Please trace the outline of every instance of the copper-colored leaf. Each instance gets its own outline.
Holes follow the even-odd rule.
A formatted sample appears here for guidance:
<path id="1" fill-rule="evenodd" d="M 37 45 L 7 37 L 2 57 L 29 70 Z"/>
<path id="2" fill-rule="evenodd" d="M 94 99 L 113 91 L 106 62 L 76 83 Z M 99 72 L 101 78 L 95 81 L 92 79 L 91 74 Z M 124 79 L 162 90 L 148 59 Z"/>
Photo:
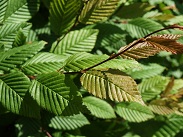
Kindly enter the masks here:
<path id="1" fill-rule="evenodd" d="M 183 44 L 177 42 L 176 40 L 182 36 L 182 35 L 166 34 L 162 35 L 154 36 L 151 36 L 147 38 L 146 39 L 147 43 L 153 47 L 158 49 L 163 50 L 170 52 L 174 53 L 172 54 L 183 53 Z"/>
<path id="2" fill-rule="evenodd" d="M 139 40 L 135 41 L 126 46 L 125 46 L 121 48 L 120 49 L 118 52 L 119 53 L 125 51 L 123 50 L 130 48 L 128 47 L 132 47 L 130 49 L 120 55 L 122 58 L 133 59 L 147 58 L 147 57 L 155 55 L 155 54 L 160 52 L 162 50 L 152 47 L 154 46 L 149 45 L 148 42 L 145 41 L 141 43 L 139 43 L 133 46 L 132 45 L 138 41 Z"/>

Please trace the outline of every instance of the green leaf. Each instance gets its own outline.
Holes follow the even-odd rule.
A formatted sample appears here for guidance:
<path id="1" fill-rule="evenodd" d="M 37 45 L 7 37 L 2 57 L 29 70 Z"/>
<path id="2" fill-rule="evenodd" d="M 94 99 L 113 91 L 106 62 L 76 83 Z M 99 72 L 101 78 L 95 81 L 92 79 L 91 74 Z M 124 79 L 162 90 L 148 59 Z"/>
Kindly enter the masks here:
<path id="1" fill-rule="evenodd" d="M 138 86 L 139 91 L 141 92 L 142 98 L 145 102 L 146 101 L 150 100 L 154 98 L 162 92 L 165 88 L 168 83 L 169 79 L 170 78 L 159 76 L 156 76 L 152 77 L 148 79 L 144 79 Z"/>
<path id="2" fill-rule="evenodd" d="M 174 115 L 172 115 L 172 116 L 168 118 L 166 122 L 158 129 L 153 136 L 154 137 L 166 137 L 164 136 L 169 137 L 175 137 L 183 128 L 183 120 L 182 116 Z"/>
<path id="3" fill-rule="evenodd" d="M 121 102 L 122 101 L 135 101 L 143 104 L 140 94 L 137 89 L 137 86 L 134 80 L 130 77 L 122 72 L 118 70 L 108 69 L 110 70 L 104 70 L 102 71 L 98 70 L 92 71 L 88 71 L 82 75 L 81 80 L 82 86 L 90 93 L 97 97 L 101 98 L 108 99 L 115 101 Z"/>
<path id="4" fill-rule="evenodd" d="M 25 62 L 21 67 L 24 73 L 25 72 L 27 74 L 32 74 L 30 75 L 38 74 L 47 73 L 59 70 L 61 67 L 62 69 L 63 63 L 66 59 L 66 57 L 61 55 L 57 55 L 52 53 L 42 52 L 44 53 L 40 53 L 36 55 L 32 58 Z"/>
<path id="5" fill-rule="evenodd" d="M 90 124 L 86 117 L 82 114 L 76 114 L 78 115 L 68 116 L 56 116 L 54 117 L 50 120 L 51 124 L 50 122 L 49 127 L 51 127 L 58 130 L 72 130 L 82 127 L 82 126 Z"/>
<path id="6" fill-rule="evenodd" d="M 146 121 L 150 119 L 154 118 L 154 115 L 150 109 L 146 106 L 144 106 L 136 102 L 127 102 L 125 103 L 120 103 L 116 105 L 116 113 L 120 116 L 126 120 L 130 122 L 137 122 L 137 123 Z"/>
<path id="7" fill-rule="evenodd" d="M 100 62 L 110 57 L 106 55 L 93 55 L 89 53 L 81 52 L 82 53 L 78 53 L 71 56 L 64 62 L 64 70 L 69 71 L 79 71 L 83 69 L 87 68 Z M 111 60 L 94 68 L 95 69 L 113 68 L 114 69 L 125 70 L 127 69 L 139 67 L 138 62 L 134 61 L 135 60 L 118 59 L 114 59 L 112 60 Z"/>
<path id="8" fill-rule="evenodd" d="M 160 74 L 165 70 L 165 67 L 162 66 L 158 64 L 152 63 L 148 65 L 140 65 L 140 67 L 132 69 L 130 69 L 126 71 L 124 71 L 132 77 L 132 78 L 137 79 L 149 78 Z"/>
<path id="9" fill-rule="evenodd" d="M 50 11 L 49 9 L 50 15 L 50 21 L 52 30 L 58 35 L 62 35 L 61 34 L 66 32 L 71 29 L 73 25 L 74 25 L 76 21 L 77 15 L 81 7 L 82 3 L 82 1 L 80 0 L 53 0 L 50 5 Z"/>
<path id="10" fill-rule="evenodd" d="M 99 118 L 107 119 L 110 118 L 114 118 L 116 117 L 113 109 L 107 102 L 98 98 L 90 96 L 83 98 L 84 105 L 86 105 L 89 110 L 90 110 L 91 114 Z"/>
<path id="11" fill-rule="evenodd" d="M 17 32 L 17 34 L 13 43 L 13 47 L 17 47 L 25 44 L 26 40 L 26 37 L 22 31 L 23 30 L 21 30 Z"/>
<path id="12" fill-rule="evenodd" d="M 39 117 L 39 113 L 37 111 L 36 105 L 32 111 L 31 104 L 29 105 L 27 101 L 26 103 L 25 100 L 27 93 L 27 91 L 31 83 L 29 79 L 23 73 L 19 72 L 13 72 L 15 73 L 10 73 L 0 77 L 0 101 L 4 107 L 8 110 L 13 113 L 22 115 L 31 117 L 35 117 L 37 118 Z M 32 102 L 30 100 L 29 102 L 30 104 Z"/>
<path id="13" fill-rule="evenodd" d="M 52 46 L 50 52 L 52 52 L 58 54 L 69 56 L 76 53 L 85 52 L 89 52 L 94 48 L 97 37 L 98 32 L 97 30 L 89 29 L 80 29 L 82 30 L 77 30 L 69 32 L 61 41 L 55 41 Z"/>
<path id="14" fill-rule="evenodd" d="M 136 38 L 141 38 L 150 33 L 159 29 L 161 29 L 164 27 L 161 24 L 150 19 L 140 18 L 136 18 L 131 20 L 126 24 L 122 24 L 121 27 L 121 28 L 125 30 L 129 33 L 131 37 Z M 164 33 L 168 33 L 168 31 L 163 31 Z"/>
<path id="15" fill-rule="evenodd" d="M 44 41 L 39 41 L 41 42 L 33 42 L 35 43 L 25 45 L 11 49 L 6 52 L 3 53 L 0 57 L 0 70 L 5 71 L 5 72 L 15 68 L 18 67 L 18 68 L 23 64 L 30 58 L 32 57 L 40 51 L 44 47 L 45 43 Z"/>
<path id="16" fill-rule="evenodd" d="M 0 27 L 0 43 L 3 43 L 5 47 L 5 50 L 7 50 L 13 47 L 12 46 L 12 45 L 16 39 L 19 35 L 19 31 L 23 31 L 22 32 L 26 37 L 28 34 L 28 30 L 30 29 L 31 25 L 32 24 L 26 23 L 14 23 L 10 24 L 4 24 L 1 26 Z"/>
<path id="17" fill-rule="evenodd" d="M 80 108 L 79 107 L 78 102 L 80 101 L 78 97 L 75 96 L 77 95 L 72 95 L 71 92 L 76 92 L 77 89 L 73 82 L 67 77 L 63 74 L 61 74 L 57 72 L 53 72 L 51 73 L 43 74 L 38 77 L 37 79 L 33 80 L 32 84 L 29 89 L 29 92 L 31 96 L 37 103 L 40 107 L 45 109 L 50 112 L 57 115 L 66 114 L 72 114 L 79 113 Z"/>
<path id="18" fill-rule="evenodd" d="M 16 1 L 8 0 L 2 0 L 0 4 L 0 8 L 2 9 L 0 12 L 0 22 L 5 23 L 16 23 L 25 22 L 27 21 L 38 11 L 40 3 L 39 4 L 39 0 L 33 0 L 35 1 L 29 0 L 20 0 Z"/>
<path id="19" fill-rule="evenodd" d="M 85 24 L 92 24 L 100 21 L 107 20 L 108 17 L 112 15 L 112 14 L 115 10 L 117 6 L 117 5 L 119 2 L 119 0 L 89 0 L 84 6 L 84 7 L 79 17 L 79 21 Z"/>

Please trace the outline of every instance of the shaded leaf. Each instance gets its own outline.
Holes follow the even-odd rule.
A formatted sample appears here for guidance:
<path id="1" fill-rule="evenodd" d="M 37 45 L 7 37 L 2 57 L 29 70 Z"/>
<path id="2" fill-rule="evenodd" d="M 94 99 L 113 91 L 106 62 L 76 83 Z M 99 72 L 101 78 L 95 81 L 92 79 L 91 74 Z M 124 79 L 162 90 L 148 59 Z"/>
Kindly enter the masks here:
<path id="1" fill-rule="evenodd" d="M 79 21 L 85 24 L 91 24 L 101 21 L 105 20 L 110 16 L 111 16 L 113 12 L 114 12 L 116 8 L 118 3 L 119 3 L 119 0 L 89 0 L 84 6 L 84 7 L 79 17 Z"/>
<path id="2" fill-rule="evenodd" d="M 52 52 L 58 54 L 69 56 L 74 54 L 76 53 L 85 52 L 89 52 L 94 48 L 97 37 L 98 31 L 96 30 L 90 29 L 80 29 L 82 30 L 77 30 L 69 32 L 61 41 L 55 41 L 52 46 L 50 52 Z"/>
<path id="3" fill-rule="evenodd" d="M 142 64 L 138 66 L 141 66 L 133 69 L 130 69 L 126 71 L 124 71 L 132 77 L 132 78 L 137 79 L 148 78 L 161 74 L 165 69 L 166 68 L 158 64 L 153 63 L 148 65 L 144 65 Z"/>
<path id="4" fill-rule="evenodd" d="M 52 0 L 51 4 L 50 5 L 50 11 L 49 9 L 50 15 L 50 21 L 52 30 L 58 35 L 62 35 L 61 34 L 66 32 L 74 25 L 76 21 L 77 15 L 81 7 L 82 3 L 82 1 L 80 0 Z"/>
<path id="5" fill-rule="evenodd" d="M 158 96 L 165 88 L 168 83 L 169 79 L 170 78 L 159 76 L 155 76 L 153 77 L 152 77 L 148 79 L 144 79 L 138 86 L 139 91 L 141 92 L 142 98 L 145 102 L 146 101 L 150 100 Z"/>
<path id="6" fill-rule="evenodd" d="M 116 117 L 113 109 L 111 106 L 112 105 L 110 105 L 106 102 L 105 101 L 95 97 L 89 96 L 84 98 L 83 99 L 84 105 L 86 105 L 89 110 L 90 110 L 91 114 L 99 118 L 107 119 L 110 118 L 114 118 Z"/>
<path id="7" fill-rule="evenodd" d="M 48 126 L 58 130 L 72 130 L 82 127 L 82 126 L 90 124 L 86 117 L 82 114 L 76 114 L 78 115 L 68 116 L 56 116 L 52 118 L 50 122 L 52 123 L 48 124 L 50 125 Z"/>
<path id="8" fill-rule="evenodd" d="M 125 103 L 120 103 L 116 105 L 116 109 L 115 109 L 117 114 L 126 120 L 130 122 L 143 122 L 148 120 L 154 118 L 154 115 L 150 109 L 146 106 L 144 106 L 138 103 L 134 102 L 127 102 Z"/>
<path id="9" fill-rule="evenodd" d="M 143 104 L 140 94 L 137 89 L 137 86 L 134 80 L 130 77 L 122 72 L 118 70 L 109 69 L 109 70 L 104 71 L 106 70 L 100 71 L 99 70 L 93 71 L 88 71 L 82 75 L 81 80 L 81 82 L 84 88 L 88 90 L 88 92 L 92 94 L 97 97 L 107 99 L 105 98 L 112 100 L 121 102 L 122 101 L 135 101 Z"/>

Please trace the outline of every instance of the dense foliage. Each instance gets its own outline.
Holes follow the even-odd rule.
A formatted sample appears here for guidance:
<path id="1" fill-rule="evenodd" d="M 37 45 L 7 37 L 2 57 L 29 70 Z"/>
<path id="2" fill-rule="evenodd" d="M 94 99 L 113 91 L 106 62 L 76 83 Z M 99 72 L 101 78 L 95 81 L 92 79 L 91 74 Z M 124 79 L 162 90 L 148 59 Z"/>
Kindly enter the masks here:
<path id="1" fill-rule="evenodd" d="M 41 0 L 1 0 L 0 3 L 0 136 L 13 136 L 24 137 L 31 136 L 76 137 L 161 137 L 178 137 L 183 135 L 183 102 L 182 98 L 183 94 L 183 38 L 182 40 L 183 32 L 183 5 L 182 1 L 164 0 Z"/>

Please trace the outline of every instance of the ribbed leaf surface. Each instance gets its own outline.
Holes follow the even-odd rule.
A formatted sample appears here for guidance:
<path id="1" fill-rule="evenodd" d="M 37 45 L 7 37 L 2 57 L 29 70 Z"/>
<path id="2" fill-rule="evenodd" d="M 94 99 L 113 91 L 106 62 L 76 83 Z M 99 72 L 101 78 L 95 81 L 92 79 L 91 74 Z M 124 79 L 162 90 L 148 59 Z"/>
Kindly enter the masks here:
<path id="1" fill-rule="evenodd" d="M 166 68 L 157 64 L 150 64 L 147 66 L 148 65 L 143 65 L 141 64 L 139 68 L 131 69 L 132 70 L 127 70 L 126 73 L 130 75 L 132 78 L 137 79 L 148 78 L 161 74 L 165 69 Z"/>
<path id="2" fill-rule="evenodd" d="M 40 53 L 36 55 L 32 58 L 24 63 L 21 67 L 23 71 L 27 74 L 38 74 L 47 73 L 51 72 L 56 71 L 61 68 L 62 68 L 63 64 L 63 63 L 66 58 L 65 56 L 57 55 L 56 54 L 43 52 L 44 53 Z"/>
<path id="3" fill-rule="evenodd" d="M 60 74 L 56 72 L 52 72 L 54 73 L 50 73 L 39 76 L 38 79 L 34 80 L 33 81 L 31 86 L 30 87 L 29 91 L 33 99 L 37 102 L 39 106 L 57 115 L 60 115 L 64 112 L 62 111 L 66 111 L 65 113 L 74 113 L 78 112 L 78 106 L 76 105 L 75 107 L 71 102 L 70 98 L 67 98 L 63 95 L 65 94 L 69 95 L 70 91 L 75 91 L 77 90 L 74 84 L 72 81 L 71 82 L 67 76 L 66 78 L 64 74 Z M 77 104 L 78 103 L 76 101 L 75 104 Z"/>
<path id="4" fill-rule="evenodd" d="M 121 103 L 117 104 L 116 109 L 116 113 L 126 120 L 130 122 L 143 122 L 153 118 L 154 116 L 154 115 L 151 110 L 147 107 L 135 102 L 130 102 L 126 103 Z"/>
<path id="5" fill-rule="evenodd" d="M 183 120 L 182 116 L 175 115 L 171 116 L 169 119 L 168 117 L 168 122 L 167 120 L 163 126 L 161 126 L 161 127 L 158 131 L 157 130 L 153 136 L 154 137 L 166 137 L 164 136 L 169 137 L 175 137 L 177 134 L 178 133 L 183 129 Z"/>
<path id="6" fill-rule="evenodd" d="M 65 32 L 66 32 L 75 24 L 77 15 L 81 7 L 82 3 L 81 2 L 83 1 L 79 0 L 53 0 L 50 5 L 50 19 L 51 27 L 54 32 L 59 35 Z"/>
<path id="7" fill-rule="evenodd" d="M 116 117 L 113 109 L 107 102 L 98 98 L 90 96 L 87 97 L 86 96 L 83 100 L 85 106 L 86 105 L 89 110 L 90 110 L 91 114 L 99 118 L 103 118 L 106 119 L 110 118 L 114 118 Z"/>
<path id="8" fill-rule="evenodd" d="M 25 45 L 11 49 L 6 52 L 5 51 L 2 55 L 1 53 L 0 60 L 0 70 L 5 71 L 9 71 L 9 70 L 14 68 L 19 67 L 30 58 L 34 56 L 36 54 L 44 47 L 45 43 L 44 41 L 39 41 L 41 42 L 33 42 L 35 43 Z"/>
<path id="9" fill-rule="evenodd" d="M 126 46 L 120 48 L 118 52 L 122 52 L 126 49 L 130 47 L 132 48 L 129 49 L 125 52 L 120 55 L 122 58 L 133 59 L 137 59 L 146 58 L 150 56 L 152 56 L 160 52 L 161 50 L 158 48 L 156 48 L 146 42 L 147 41 L 134 45 L 133 47 L 130 46 L 136 42 L 135 40 L 134 42 L 133 42 Z"/>
<path id="10" fill-rule="evenodd" d="M 38 115 L 35 110 L 36 110 L 36 106 L 34 106 L 34 110 L 30 110 L 32 109 L 31 106 L 28 106 L 27 102 L 24 102 L 25 95 L 30 85 L 31 84 L 29 79 L 23 73 L 19 72 L 13 72 L 15 73 L 10 73 L 6 75 L 0 77 L 0 101 L 3 106 L 8 110 L 13 113 L 22 115 L 32 117 L 37 117 Z M 28 102 L 31 103 L 31 102 L 32 101 Z"/>
<path id="11" fill-rule="evenodd" d="M 150 33 L 159 29 L 163 28 L 164 27 L 160 24 L 150 19 L 140 18 L 137 18 L 133 19 L 126 24 L 124 24 L 122 25 L 122 29 L 126 30 L 130 35 L 131 36 L 135 38 L 141 38 Z M 168 31 L 163 31 L 164 33 L 168 33 Z"/>
<path id="12" fill-rule="evenodd" d="M 93 55 L 89 53 L 88 53 L 80 52 L 82 53 L 78 53 L 70 57 L 65 61 L 64 65 L 64 69 L 67 71 L 78 71 L 87 68 L 100 62 L 108 58 L 110 56 L 104 55 Z M 131 60 L 130 60 L 115 59 L 111 60 L 94 68 L 95 69 L 114 68 L 112 69 L 126 70 L 126 69 L 139 67 L 139 65 L 137 61 Z"/>
<path id="13" fill-rule="evenodd" d="M 89 124 L 89 122 L 86 117 L 82 114 L 76 114 L 78 115 L 68 116 L 56 116 L 51 119 L 51 124 L 50 122 L 49 127 L 51 127 L 55 129 L 62 130 L 73 130 Z"/>
<path id="14" fill-rule="evenodd" d="M 154 112 L 154 113 L 162 115 L 166 115 L 171 114 L 175 112 L 172 108 L 168 107 L 168 103 L 167 105 L 166 102 L 163 100 L 155 100 L 151 103 L 150 104 L 148 107 Z"/>
<path id="15" fill-rule="evenodd" d="M 143 100 L 146 101 L 150 100 L 154 98 L 162 92 L 165 88 L 168 83 L 169 79 L 169 78 L 164 77 L 160 76 L 154 76 L 154 77 L 147 79 L 143 80 L 138 86 L 138 88 L 141 93 Z"/>
<path id="16" fill-rule="evenodd" d="M 92 24 L 96 22 L 103 21 L 101 20 L 105 20 L 110 16 L 111 16 L 113 12 L 114 12 L 119 1 L 120 0 L 88 0 L 83 9 L 79 18 L 79 21 L 86 24 Z"/>
<path id="17" fill-rule="evenodd" d="M 137 89 L 137 86 L 134 80 L 130 77 L 118 70 L 108 69 L 110 70 L 102 71 L 88 71 L 82 75 L 81 80 L 81 82 L 84 88 L 90 93 L 97 97 L 102 98 L 108 98 L 108 99 L 121 102 L 122 101 L 135 101 L 141 103 L 143 103 L 140 94 Z"/>
<path id="18" fill-rule="evenodd" d="M 85 52 L 89 52 L 94 48 L 97 37 L 98 32 L 97 30 L 87 29 L 80 29 L 82 30 L 78 30 L 72 31 L 65 36 L 59 43 L 57 41 L 53 43 L 51 50 L 51 52 L 58 54 L 66 55 L 69 56 L 76 53 Z"/>
<path id="19" fill-rule="evenodd" d="M 28 20 L 38 11 L 39 7 L 40 3 L 39 5 L 39 0 L 33 0 L 35 1 L 29 0 L 20 0 L 16 1 L 12 0 L 1 0 L 0 4 L 0 8 L 2 9 L 0 12 L 0 22 L 5 23 L 3 22 L 14 23 L 26 22 Z"/>
<path id="20" fill-rule="evenodd" d="M 29 35 L 28 34 L 28 30 L 30 29 L 31 25 L 32 24 L 24 23 L 14 23 L 10 24 L 4 24 L 1 26 L 0 27 L 0 42 L 4 44 L 6 50 L 10 49 L 11 47 L 12 49 L 12 45 L 15 40 L 15 39 L 17 36 L 19 31 L 22 31 L 25 36 Z"/>

